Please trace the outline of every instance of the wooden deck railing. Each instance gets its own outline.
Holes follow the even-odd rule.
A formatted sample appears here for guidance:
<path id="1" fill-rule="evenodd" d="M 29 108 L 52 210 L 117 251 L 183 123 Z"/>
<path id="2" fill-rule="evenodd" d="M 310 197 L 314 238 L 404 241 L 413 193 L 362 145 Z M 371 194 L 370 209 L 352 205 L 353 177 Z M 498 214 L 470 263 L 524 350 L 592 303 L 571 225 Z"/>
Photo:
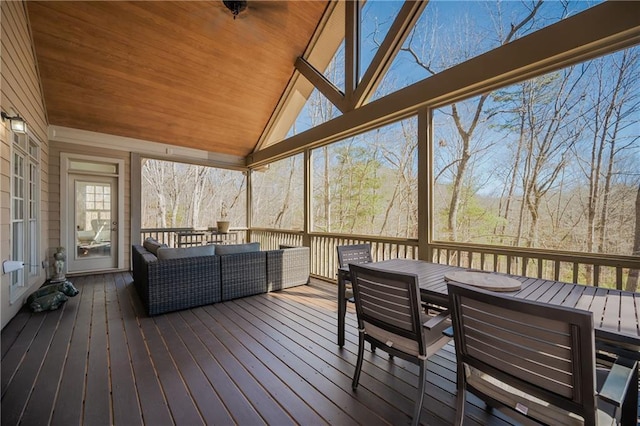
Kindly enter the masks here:
<path id="1" fill-rule="evenodd" d="M 430 244 L 433 262 L 483 270 L 501 272 L 510 274 L 610 288 L 622 289 L 631 269 L 640 269 L 640 259 L 632 256 L 621 256 L 581 253 L 510 247 L 501 247 L 455 243 L 443 243 L 438 242 Z"/>
<path id="2" fill-rule="evenodd" d="M 170 247 L 178 247 L 177 237 L 178 233 L 192 231 L 194 228 L 145 228 L 141 230 L 141 240 L 133 244 L 140 244 L 146 237 L 152 237 L 162 243 L 166 244 Z M 237 234 L 234 240 L 240 243 L 247 241 L 247 228 L 230 228 L 229 231 Z M 198 243 L 202 243 L 202 241 L 193 241 L 188 245 L 194 245 Z"/>
<path id="3" fill-rule="evenodd" d="M 430 253 L 425 257 L 437 263 L 524 276 L 610 288 L 623 289 L 631 269 L 640 269 L 640 261 L 637 257 L 567 252 L 536 249 L 488 246 L 473 244 L 435 242 L 430 244 L 428 248 Z M 397 258 L 418 259 L 418 240 L 364 236 L 341 235 L 320 233 L 312 233 L 307 237 L 311 248 L 311 272 L 314 276 L 335 281 L 337 266 L 336 246 L 350 244 L 369 243 L 372 247 L 372 256 L 375 261 Z M 259 241 L 264 248 L 277 248 L 279 244 L 294 245 L 304 245 L 304 236 L 303 232 L 260 229 L 251 231 L 251 241 Z"/>
<path id="4" fill-rule="evenodd" d="M 472 244 L 441 242 L 436 242 L 429 245 L 429 253 L 425 257 L 437 263 L 524 276 L 610 288 L 623 289 L 631 269 L 640 269 L 640 259 L 632 256 L 621 256 L 568 252 L 510 247 L 501 247 Z M 389 238 L 368 236 L 321 233 L 311 233 L 306 238 L 302 231 L 263 229 L 232 228 L 231 231 L 238 232 L 238 242 L 248 241 L 259 242 L 264 250 L 277 249 L 280 245 L 301 246 L 307 242 L 311 249 L 311 260 L 310 269 L 313 276 L 335 281 L 337 266 L 336 246 L 341 245 L 367 243 L 371 244 L 373 261 L 397 258 L 418 259 L 418 241 L 414 239 Z M 172 247 L 177 247 L 176 233 L 190 230 L 190 228 L 150 228 L 141 230 L 141 241 L 150 236 Z"/>
<path id="5" fill-rule="evenodd" d="M 335 235 L 334 234 L 310 234 L 311 260 L 311 273 L 317 276 L 331 279 L 335 279 L 338 265 L 337 252 L 336 247 L 340 245 L 360 244 L 367 243 L 371 245 L 372 251 L 372 257 L 374 261 L 378 261 L 395 258 L 418 259 L 418 253 L 417 240 L 409 240 L 390 238 L 382 238 L 367 236 Z"/>
<path id="6" fill-rule="evenodd" d="M 278 231 L 263 229 L 257 229 L 251 229 L 250 238 L 252 242 L 259 242 L 262 249 L 265 250 L 269 250 L 278 249 L 280 245 L 293 246 L 303 246 L 304 244 L 302 231 L 298 231 L 276 230 Z"/>

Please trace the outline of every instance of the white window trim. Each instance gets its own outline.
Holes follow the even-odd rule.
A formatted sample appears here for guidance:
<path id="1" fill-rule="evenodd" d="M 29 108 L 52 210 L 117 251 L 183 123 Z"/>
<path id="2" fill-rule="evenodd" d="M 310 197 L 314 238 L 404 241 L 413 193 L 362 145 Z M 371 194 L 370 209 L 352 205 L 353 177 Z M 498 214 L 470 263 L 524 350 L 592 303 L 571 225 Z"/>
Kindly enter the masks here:
<path id="1" fill-rule="evenodd" d="M 25 262 L 25 267 L 17 271 L 11 273 L 9 305 L 12 305 L 22 298 L 30 287 L 40 278 L 41 272 L 38 266 L 40 264 L 41 242 L 40 234 L 41 230 L 41 199 L 40 195 L 41 189 L 41 165 L 40 161 L 41 153 L 41 142 L 29 133 L 20 135 L 9 131 L 10 149 L 10 159 L 11 169 L 9 174 L 10 178 L 10 251 L 12 259 Z M 24 162 L 23 167 L 23 216 L 21 221 L 23 225 L 23 243 L 21 248 L 22 256 L 15 256 L 13 251 L 14 225 L 16 223 L 14 211 L 14 177 L 14 160 L 16 152 L 22 156 Z M 35 166 L 36 171 L 34 192 L 36 197 L 31 196 L 32 184 L 30 170 L 31 166 Z M 35 203 L 35 218 L 31 217 L 30 205 L 32 198 Z M 36 148 L 36 156 L 32 157 L 30 149 L 32 142 Z M 35 226 L 32 230 L 31 219 L 35 219 Z M 14 274 L 17 274 L 17 284 L 13 282 Z"/>

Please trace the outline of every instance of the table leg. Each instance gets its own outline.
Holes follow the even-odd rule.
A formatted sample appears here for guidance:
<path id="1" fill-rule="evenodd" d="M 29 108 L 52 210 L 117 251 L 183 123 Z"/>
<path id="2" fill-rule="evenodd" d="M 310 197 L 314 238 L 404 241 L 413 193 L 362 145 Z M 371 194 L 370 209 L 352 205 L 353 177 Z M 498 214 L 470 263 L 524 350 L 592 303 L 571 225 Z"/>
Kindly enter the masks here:
<path id="1" fill-rule="evenodd" d="M 338 328 L 337 332 L 338 338 L 338 344 L 340 347 L 344 346 L 345 338 L 345 326 L 346 304 L 346 290 L 345 275 L 341 270 L 338 273 Z"/>

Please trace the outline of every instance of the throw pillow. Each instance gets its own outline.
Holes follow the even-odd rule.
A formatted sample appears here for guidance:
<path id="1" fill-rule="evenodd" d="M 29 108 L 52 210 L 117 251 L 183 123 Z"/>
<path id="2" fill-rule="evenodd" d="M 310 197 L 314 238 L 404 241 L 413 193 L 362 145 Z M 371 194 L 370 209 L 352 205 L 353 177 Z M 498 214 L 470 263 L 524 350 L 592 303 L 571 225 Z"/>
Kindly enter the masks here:
<path id="1" fill-rule="evenodd" d="M 159 260 L 168 259 L 174 259 L 194 257 L 209 256 L 213 256 L 215 253 L 215 245 L 202 245 L 204 246 L 199 246 L 184 248 L 174 248 L 162 247 L 157 250 L 157 256 Z"/>
<path id="2" fill-rule="evenodd" d="M 255 242 L 253 243 L 242 244 L 220 245 L 216 245 L 216 250 L 215 248 L 216 255 L 223 255 L 240 253 L 259 252 L 260 250 L 260 242 Z"/>
<path id="3" fill-rule="evenodd" d="M 157 256 L 157 250 L 161 247 L 167 247 L 167 245 L 159 242 L 152 237 L 149 237 L 144 240 L 143 245 L 144 248 Z"/>

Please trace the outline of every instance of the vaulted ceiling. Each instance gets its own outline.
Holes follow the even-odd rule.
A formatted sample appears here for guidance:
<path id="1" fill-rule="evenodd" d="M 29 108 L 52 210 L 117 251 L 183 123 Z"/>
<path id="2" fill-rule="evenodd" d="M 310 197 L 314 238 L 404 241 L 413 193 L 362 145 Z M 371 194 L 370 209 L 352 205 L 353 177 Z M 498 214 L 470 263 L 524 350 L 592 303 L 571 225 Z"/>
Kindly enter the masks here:
<path id="1" fill-rule="evenodd" d="M 210 1 L 28 1 L 28 11 L 43 88 L 49 124 L 122 136 L 244 157 L 252 152 L 289 80 L 293 76 L 295 59 L 303 54 L 329 1 L 248 1 L 248 8 L 235 19 L 220 0 Z"/>

